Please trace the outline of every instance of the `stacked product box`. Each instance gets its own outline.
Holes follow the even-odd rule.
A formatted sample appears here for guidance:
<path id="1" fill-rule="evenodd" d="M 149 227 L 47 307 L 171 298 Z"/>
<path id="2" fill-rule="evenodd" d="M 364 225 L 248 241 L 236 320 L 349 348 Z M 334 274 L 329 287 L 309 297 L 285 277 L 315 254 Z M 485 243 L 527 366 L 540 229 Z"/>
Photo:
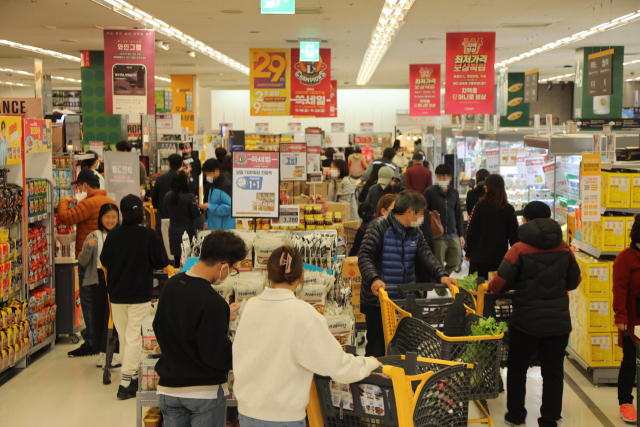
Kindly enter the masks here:
<path id="1" fill-rule="evenodd" d="M 28 319 L 28 306 L 27 301 L 21 301 L 12 299 L 0 307 L 0 370 L 12 366 L 26 355 L 31 346 L 30 339 L 30 331 Z"/>
<path id="2" fill-rule="evenodd" d="M 30 225 L 28 232 L 28 251 L 29 255 L 28 266 L 28 276 L 29 284 L 34 283 L 46 277 L 51 276 L 52 272 L 51 270 L 49 249 L 45 226 Z"/>
<path id="3" fill-rule="evenodd" d="M 54 203 L 56 207 L 60 200 L 67 196 L 74 194 L 70 184 L 72 183 L 74 178 L 71 169 L 54 169 L 52 179 L 54 187 L 69 187 L 67 188 L 55 188 L 54 199 Z M 61 160 L 69 160 L 67 159 L 58 159 Z"/>
<path id="4" fill-rule="evenodd" d="M 31 345 L 35 345 L 41 343 L 50 335 L 54 332 L 54 323 L 56 318 L 57 308 L 55 301 L 55 289 L 44 287 L 29 291 L 28 308 L 29 313 L 28 317 L 31 334 Z"/>
<path id="5" fill-rule="evenodd" d="M 143 320 L 141 330 L 143 339 L 141 352 L 142 356 L 141 365 L 140 363 L 141 372 L 142 390 L 156 390 L 159 381 L 159 377 L 155 370 L 155 366 L 161 353 L 153 327 L 153 317 L 149 316 Z"/>
<path id="6" fill-rule="evenodd" d="M 590 245 L 602 251 L 607 251 L 620 252 L 626 247 L 627 237 L 627 220 L 634 217 L 624 216 L 602 216 L 599 221 L 583 222 L 582 227 L 582 242 Z"/>
<path id="7" fill-rule="evenodd" d="M 47 181 L 43 179 L 29 179 L 26 181 L 27 201 L 27 212 L 29 217 L 40 215 L 47 212 Z"/>

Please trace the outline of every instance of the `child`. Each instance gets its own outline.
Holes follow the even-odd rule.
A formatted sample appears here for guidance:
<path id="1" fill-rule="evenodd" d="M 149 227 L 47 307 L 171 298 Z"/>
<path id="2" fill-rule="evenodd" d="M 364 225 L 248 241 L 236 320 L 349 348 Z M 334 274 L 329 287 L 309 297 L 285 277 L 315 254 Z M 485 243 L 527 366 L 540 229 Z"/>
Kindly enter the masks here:
<path id="1" fill-rule="evenodd" d="M 267 269 L 270 287 L 246 303 L 233 346 L 233 368 L 235 377 L 234 390 L 237 394 L 239 418 L 241 427 L 256 427 L 267 424 L 272 426 L 304 427 L 310 387 L 314 373 L 331 377 L 339 383 L 352 383 L 365 378 L 381 364 L 374 358 L 359 357 L 345 353 L 339 343 L 332 335 L 323 316 L 307 303 L 296 298 L 294 292 L 303 281 L 303 262 L 300 252 L 290 246 L 284 246 L 275 250 L 269 258 Z"/>
<path id="2" fill-rule="evenodd" d="M 107 342 L 107 331 L 110 311 L 104 272 L 100 266 L 100 256 L 108 233 L 119 225 L 119 210 L 116 204 L 106 203 L 100 208 L 98 220 L 98 229 L 88 235 L 78 257 L 78 263 L 86 268 L 85 279 L 81 285 L 91 290 L 92 325 L 86 325 L 92 328 L 93 336 L 93 351 L 102 353 L 96 366 L 100 368 L 104 367 Z M 121 363 L 114 358 L 111 367 L 120 367 Z"/>

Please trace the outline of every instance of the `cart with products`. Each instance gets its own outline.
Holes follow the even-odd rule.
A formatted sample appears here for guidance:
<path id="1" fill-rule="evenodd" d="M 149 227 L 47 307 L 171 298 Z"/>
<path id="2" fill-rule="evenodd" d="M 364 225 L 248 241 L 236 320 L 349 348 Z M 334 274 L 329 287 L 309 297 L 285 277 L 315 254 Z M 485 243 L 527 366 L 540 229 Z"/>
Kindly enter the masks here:
<path id="1" fill-rule="evenodd" d="M 513 313 L 513 299 L 515 295 L 515 291 L 511 291 L 506 293 L 495 294 L 488 291 L 488 283 L 478 285 L 477 300 L 477 312 L 482 314 L 485 318 L 493 317 L 498 322 L 510 323 Z M 502 341 L 502 355 L 501 366 L 506 367 L 509 351 L 509 333 L 507 330 Z"/>

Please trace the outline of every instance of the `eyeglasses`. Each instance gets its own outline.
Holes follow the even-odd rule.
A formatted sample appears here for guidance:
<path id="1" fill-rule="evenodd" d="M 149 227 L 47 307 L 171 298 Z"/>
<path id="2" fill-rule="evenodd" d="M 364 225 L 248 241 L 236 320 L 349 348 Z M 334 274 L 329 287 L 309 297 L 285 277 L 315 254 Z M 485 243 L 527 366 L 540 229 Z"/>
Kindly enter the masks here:
<path id="1" fill-rule="evenodd" d="M 240 273 L 238 269 L 234 266 L 231 266 L 230 269 L 229 276 L 233 277 L 234 276 L 238 275 Z"/>

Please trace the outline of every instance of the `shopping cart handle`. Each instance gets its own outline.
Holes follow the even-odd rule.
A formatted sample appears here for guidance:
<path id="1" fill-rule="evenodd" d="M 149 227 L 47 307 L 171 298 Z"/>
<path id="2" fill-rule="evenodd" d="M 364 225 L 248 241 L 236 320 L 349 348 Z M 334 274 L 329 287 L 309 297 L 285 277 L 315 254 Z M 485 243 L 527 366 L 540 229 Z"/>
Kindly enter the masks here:
<path id="1" fill-rule="evenodd" d="M 357 347 L 353 345 L 346 345 L 345 348 L 345 353 L 353 355 L 357 355 Z"/>
<path id="2" fill-rule="evenodd" d="M 431 291 L 437 288 L 447 288 L 447 286 L 443 284 L 429 283 L 417 283 L 413 284 L 400 284 L 396 286 L 387 286 L 384 290 L 391 291 L 398 291 L 404 293 L 411 290 L 426 291 Z"/>

